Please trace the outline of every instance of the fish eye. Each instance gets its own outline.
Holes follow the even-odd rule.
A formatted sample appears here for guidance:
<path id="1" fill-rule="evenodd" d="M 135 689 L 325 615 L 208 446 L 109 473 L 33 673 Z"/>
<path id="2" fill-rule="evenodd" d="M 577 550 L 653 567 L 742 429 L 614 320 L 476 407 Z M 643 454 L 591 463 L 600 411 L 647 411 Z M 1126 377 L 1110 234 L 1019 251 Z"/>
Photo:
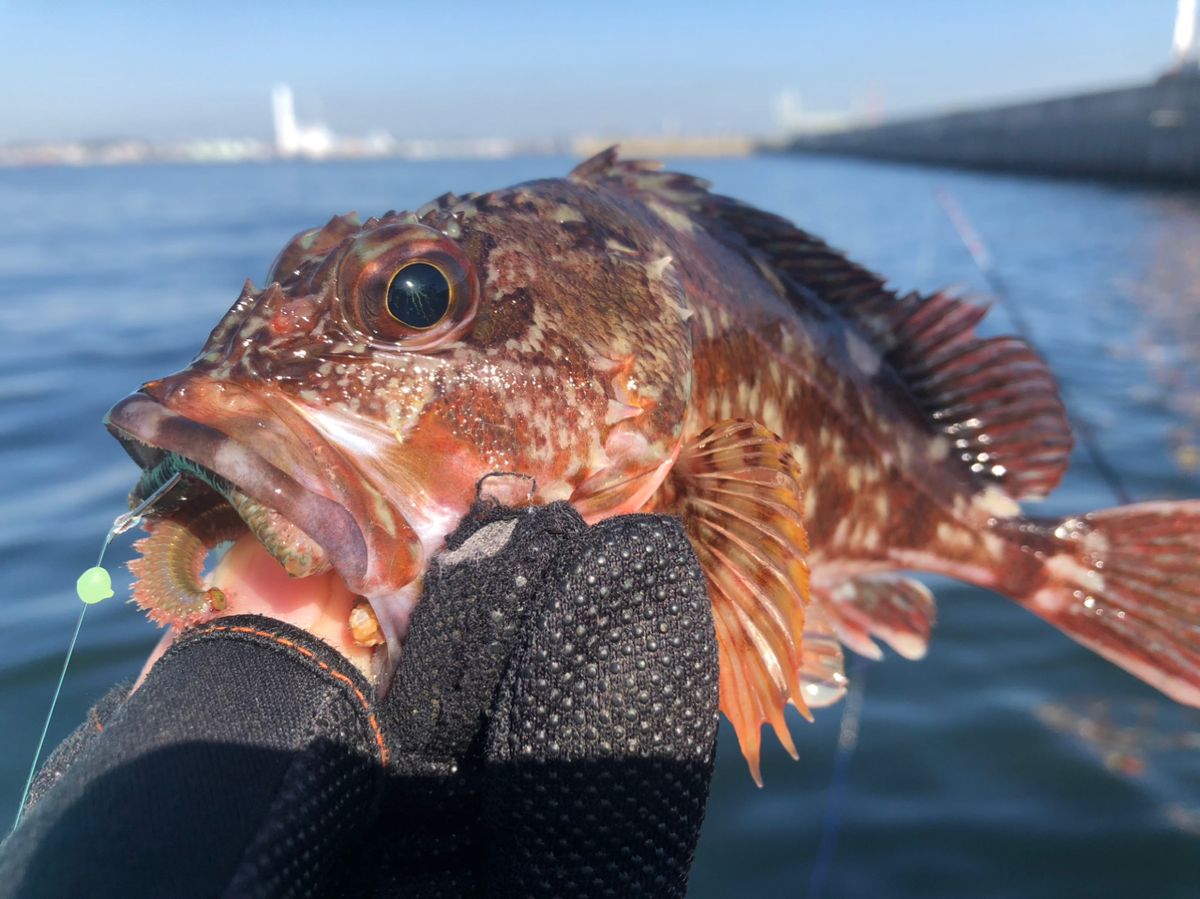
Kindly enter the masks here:
<path id="1" fill-rule="evenodd" d="M 445 317 L 451 305 L 453 289 L 449 278 L 440 268 L 427 262 L 413 262 L 401 267 L 392 277 L 387 289 L 386 306 L 388 314 L 398 322 L 416 330 L 425 330 L 434 326 Z"/>
<path id="2" fill-rule="evenodd" d="M 349 329 L 372 344 L 407 351 L 435 350 L 457 339 L 471 327 L 479 306 L 480 290 L 477 274 L 471 260 L 454 240 L 431 228 L 413 223 L 396 223 L 368 229 L 342 250 L 335 274 L 338 303 Z"/>

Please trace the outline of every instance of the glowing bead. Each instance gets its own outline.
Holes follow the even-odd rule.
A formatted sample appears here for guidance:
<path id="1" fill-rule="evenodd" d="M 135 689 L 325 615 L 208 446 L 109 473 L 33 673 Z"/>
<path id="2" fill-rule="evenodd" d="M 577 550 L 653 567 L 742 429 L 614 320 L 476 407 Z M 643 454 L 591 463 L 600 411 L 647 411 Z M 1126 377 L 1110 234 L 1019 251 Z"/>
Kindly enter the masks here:
<path id="1" fill-rule="evenodd" d="M 95 604 L 114 595 L 112 588 L 110 573 L 104 568 L 97 566 L 88 569 L 79 576 L 76 586 L 78 597 L 86 604 Z"/>

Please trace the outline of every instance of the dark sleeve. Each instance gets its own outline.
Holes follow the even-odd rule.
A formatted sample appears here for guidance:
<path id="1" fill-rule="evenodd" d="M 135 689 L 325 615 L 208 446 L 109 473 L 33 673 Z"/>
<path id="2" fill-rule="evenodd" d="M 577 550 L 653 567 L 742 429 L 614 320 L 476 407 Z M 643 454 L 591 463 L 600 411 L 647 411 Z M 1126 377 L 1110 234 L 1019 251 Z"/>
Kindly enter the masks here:
<path id="1" fill-rule="evenodd" d="M 344 658 L 310 635 L 279 622 L 255 616 L 237 616 L 187 631 L 154 667 L 142 687 L 119 706 L 110 697 L 47 763 L 34 801 L 0 855 L 0 896 L 148 896 L 283 895 L 299 883 L 314 891 L 356 834 L 370 819 L 382 779 L 383 743 L 367 682 Z"/>

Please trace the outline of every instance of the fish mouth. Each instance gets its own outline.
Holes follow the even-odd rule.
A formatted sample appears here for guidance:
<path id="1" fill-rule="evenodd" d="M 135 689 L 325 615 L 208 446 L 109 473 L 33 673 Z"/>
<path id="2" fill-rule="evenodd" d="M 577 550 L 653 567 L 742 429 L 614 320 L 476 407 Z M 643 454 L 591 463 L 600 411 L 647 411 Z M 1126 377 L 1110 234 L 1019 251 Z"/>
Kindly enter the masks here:
<path id="1" fill-rule="evenodd" d="M 183 509 L 209 509 L 222 499 L 291 577 L 305 577 L 328 571 L 333 566 L 324 547 L 276 509 L 259 503 L 226 479 L 192 459 L 173 451 L 165 451 L 142 445 L 138 452 L 147 453 L 147 466 L 128 497 L 131 509 L 157 491 L 176 474 L 182 475 L 180 482 L 163 496 L 147 514 L 152 520 L 180 514 Z"/>
<path id="2" fill-rule="evenodd" d="M 149 384 L 117 403 L 105 416 L 105 425 L 143 471 L 128 497 L 132 509 L 177 475 L 179 480 L 145 513 L 143 524 L 151 535 L 138 545 L 143 557 L 130 564 L 138 578 L 133 598 L 157 621 L 178 625 L 193 623 L 224 609 L 225 595 L 206 587 L 200 572 L 211 548 L 250 532 L 291 578 L 309 577 L 335 569 L 350 591 L 370 599 L 411 581 L 419 562 L 404 522 L 389 516 L 346 459 L 304 423 L 251 392 L 181 374 Z"/>

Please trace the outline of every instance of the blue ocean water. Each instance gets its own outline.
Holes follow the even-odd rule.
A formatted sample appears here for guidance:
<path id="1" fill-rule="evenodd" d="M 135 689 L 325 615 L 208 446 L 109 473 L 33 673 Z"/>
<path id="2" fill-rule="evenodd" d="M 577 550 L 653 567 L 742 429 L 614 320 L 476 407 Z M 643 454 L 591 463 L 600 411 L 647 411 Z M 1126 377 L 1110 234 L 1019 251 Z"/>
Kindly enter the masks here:
<path id="1" fill-rule="evenodd" d="M 918 664 L 895 658 L 857 668 L 861 715 L 843 723 L 839 707 L 819 713 L 815 725 L 794 719 L 799 763 L 767 739 L 762 791 L 748 778 L 731 731 L 723 730 L 711 802 L 693 873 L 692 896 L 1196 896 L 1200 885 L 1200 714 L 1175 706 L 1002 598 L 980 590 L 938 581 L 940 619 L 929 656 Z M 0 814 L 14 810 L 77 610 L 73 580 L 89 564 L 135 477 L 135 467 L 99 424 L 105 409 L 144 380 L 184 366 L 249 275 L 258 281 L 288 236 L 340 212 L 414 208 L 446 190 L 462 193 L 565 172 L 570 160 L 534 158 L 484 162 L 403 162 L 18 170 L 0 171 L 0 561 L 6 585 L 0 612 Z M 1077 412 L 1092 424 L 1103 449 L 1139 499 L 1200 496 L 1192 439 L 1200 414 L 1195 367 L 1200 317 L 1200 198 L 1170 193 L 815 158 L 679 161 L 675 166 L 710 178 L 719 190 L 788 216 L 886 275 L 896 287 L 931 289 L 951 285 L 983 295 L 987 288 L 934 198 L 943 190 L 970 216 Z M 113 600 L 90 611 L 49 738 L 53 745 L 111 684 L 136 672 L 156 638 L 155 630 L 130 606 Z M 1036 513 L 1062 514 L 1113 505 L 1109 488 L 1079 451 L 1063 487 Z M 115 573 L 130 553 L 125 539 L 108 556 Z M 1005 310 L 997 307 L 990 327 L 1007 330 Z M 117 577 L 118 596 L 127 595 L 127 576 Z"/>

